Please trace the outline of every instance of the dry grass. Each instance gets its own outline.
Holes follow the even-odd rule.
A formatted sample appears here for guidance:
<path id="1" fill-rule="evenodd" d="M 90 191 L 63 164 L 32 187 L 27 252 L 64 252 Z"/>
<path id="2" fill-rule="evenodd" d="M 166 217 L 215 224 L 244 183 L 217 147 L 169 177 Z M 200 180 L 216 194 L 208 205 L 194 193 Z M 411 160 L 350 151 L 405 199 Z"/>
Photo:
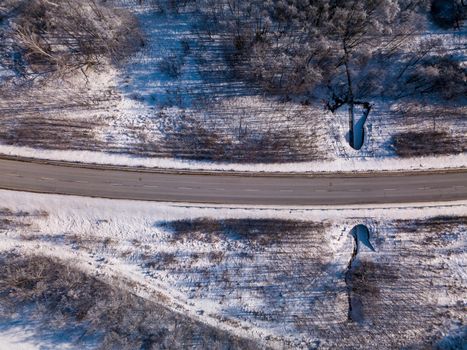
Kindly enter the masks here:
<path id="1" fill-rule="evenodd" d="M 439 103 L 431 105 L 427 105 L 422 103 L 406 103 L 395 106 L 393 112 L 387 117 L 388 121 L 385 127 L 394 130 L 388 135 L 390 145 L 397 155 L 404 158 L 408 157 L 455 154 L 467 151 L 467 143 L 465 121 L 465 106 L 461 103 L 452 101 L 449 103 Z"/>
<path id="2" fill-rule="evenodd" d="M 148 275 L 168 274 L 176 287 L 190 297 L 217 301 L 223 306 L 222 315 L 239 318 L 257 324 L 279 325 L 284 329 L 305 334 L 311 339 L 318 339 L 323 348 L 375 348 L 386 349 L 411 347 L 421 349 L 435 347 L 445 334 L 464 322 L 462 297 L 465 283 L 460 276 L 455 261 L 462 261 L 467 221 L 466 217 L 438 217 L 426 220 L 412 220 L 377 223 L 371 239 L 376 249 L 374 253 L 364 249 L 358 255 L 346 286 L 345 281 L 346 253 L 332 251 L 321 224 L 279 220 L 215 220 L 204 218 L 167 222 L 160 225 L 167 233 L 167 240 L 176 246 L 179 253 L 155 257 L 147 267 Z M 347 317 L 349 295 L 357 317 L 350 322 Z M 346 245 L 348 258 L 351 256 L 351 245 Z M 340 265 L 336 265 L 338 260 L 336 254 L 340 254 Z"/>
<path id="3" fill-rule="evenodd" d="M 275 130 L 271 129 L 255 130 L 218 130 L 205 125 L 199 120 L 185 116 L 177 121 L 174 128 L 164 128 L 164 138 L 159 147 L 160 152 L 176 158 L 196 160 L 219 161 L 246 163 L 263 163 L 303 161 L 324 158 L 318 148 L 316 134 L 309 135 L 297 128 L 293 127 L 286 130 Z"/>
<path id="4" fill-rule="evenodd" d="M 191 298 L 210 299 L 221 307 L 220 317 L 246 320 L 253 325 L 266 321 L 268 325 L 281 324 L 291 332 L 296 332 L 295 325 L 300 322 L 304 325 L 301 331 L 314 333 L 308 325 L 339 318 L 329 310 L 335 309 L 338 302 L 334 299 L 339 293 L 341 287 L 335 287 L 335 276 L 328 271 L 335 268 L 334 253 L 326 236 L 328 223 L 323 223 L 273 219 L 234 219 L 216 220 L 208 218 L 200 218 L 191 220 L 182 220 L 160 223 L 159 227 L 164 229 L 169 244 L 177 248 L 176 254 L 151 255 L 141 260 L 141 266 L 146 269 L 147 274 L 157 279 L 159 274 L 169 276 L 174 286 Z"/>
<path id="5" fill-rule="evenodd" d="M 276 219 L 233 219 L 217 220 L 209 218 L 197 218 L 199 219 L 173 221 L 160 223 L 159 226 L 171 232 L 173 241 L 182 241 L 195 240 L 203 242 L 210 243 L 226 240 L 239 240 L 254 243 L 263 246 L 279 244 L 285 240 L 294 240 L 296 236 L 301 236 L 309 232 L 320 231 L 324 229 L 325 225 L 317 223 L 299 221 Z"/>
<path id="6" fill-rule="evenodd" d="M 31 256 L 27 257 L 4 253 L 0 258 L 3 267 L 0 271 L 0 318 L 14 320 L 20 316 L 22 324 L 34 323 L 34 320 L 41 320 L 37 330 L 37 337 L 53 328 L 57 333 L 68 332 L 78 335 L 71 339 L 76 346 L 92 341 L 93 348 L 104 349 L 159 349 L 163 348 L 220 349 L 243 348 L 253 349 L 259 347 L 254 342 L 240 339 L 168 310 L 163 305 L 143 299 L 127 291 L 105 283 L 76 269 L 65 263 L 41 256 Z M 60 348 L 60 341 L 53 345 Z"/>
<path id="7" fill-rule="evenodd" d="M 38 117 L 25 117 L 14 120 L 2 120 L 3 127 L 0 131 L 0 138 L 5 144 L 10 145 L 22 146 L 49 149 L 55 149 L 68 150 L 72 149 L 89 150 L 99 150 L 104 145 L 95 138 L 94 130 L 98 125 L 85 121 L 65 119 Z"/>
<path id="8" fill-rule="evenodd" d="M 395 151 L 398 156 L 403 157 L 429 156 L 438 155 L 459 154 L 467 151 L 467 147 L 463 137 L 457 138 L 448 132 L 440 131 L 409 132 L 411 131 L 398 133 L 392 136 L 392 143 Z"/>
<path id="9" fill-rule="evenodd" d="M 376 253 L 361 256 L 352 273 L 350 283 L 352 297 L 360 303 L 360 315 L 364 326 L 371 325 L 371 329 L 361 327 L 358 331 L 361 337 L 373 337 L 383 331 L 387 336 L 377 345 L 381 348 L 398 348 L 405 347 L 421 349 L 434 348 L 447 331 L 453 331 L 465 322 L 463 297 L 465 286 L 459 271 L 461 267 L 451 261 L 461 261 L 465 258 L 464 245 L 467 226 L 467 217 L 446 217 L 433 217 L 426 220 L 398 220 L 388 225 L 380 224 L 373 238 L 376 243 Z M 349 325 L 349 331 L 355 326 Z"/>
<path id="10" fill-rule="evenodd" d="M 44 211 L 36 211 L 31 213 L 22 211 L 13 211 L 7 208 L 0 208 L 0 232 L 10 230 L 14 230 L 22 228 L 30 227 L 34 218 L 46 218 L 48 215 L 48 213 Z"/>

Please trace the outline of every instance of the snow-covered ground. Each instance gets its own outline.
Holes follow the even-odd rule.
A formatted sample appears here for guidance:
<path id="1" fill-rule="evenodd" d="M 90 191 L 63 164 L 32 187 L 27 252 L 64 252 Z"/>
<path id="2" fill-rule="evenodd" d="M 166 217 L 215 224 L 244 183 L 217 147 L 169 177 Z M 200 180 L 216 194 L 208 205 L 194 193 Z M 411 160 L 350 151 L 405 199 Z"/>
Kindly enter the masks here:
<path id="1" fill-rule="evenodd" d="M 30 350 L 39 350 L 41 345 L 47 347 L 45 340 L 39 344 L 36 342 L 30 340 L 29 338 L 34 333 L 25 331 L 22 327 L 18 327 L 16 328 L 11 328 L 7 330 L 0 329 L 0 348 L 5 349 Z"/>
<path id="2" fill-rule="evenodd" d="M 219 162 L 207 162 L 179 160 L 171 158 L 146 158 L 120 154 L 110 154 L 101 152 L 79 151 L 40 150 L 35 148 L 0 145 L 0 152 L 5 155 L 49 160 L 95 164 L 171 169 L 218 171 L 263 172 L 304 173 L 337 172 L 363 172 L 429 170 L 462 169 L 467 168 L 467 154 L 463 154 L 447 156 L 418 157 L 402 159 L 392 158 L 370 158 L 364 159 L 346 158 L 327 161 L 307 162 L 277 164 L 246 164 Z"/>
<path id="3" fill-rule="evenodd" d="M 199 28 L 199 14 L 188 11 L 179 13 L 159 12 L 131 1 L 121 1 L 121 6 L 129 8 L 138 18 L 145 34 L 146 46 L 121 67 L 104 69 L 98 72 L 88 72 L 88 79 L 79 74 L 65 81 L 47 81 L 32 90 L 4 85 L 5 96 L 0 101 L 0 154 L 77 162 L 182 169 L 295 172 L 402 170 L 465 168 L 467 161 L 467 153 L 399 159 L 391 145 L 391 138 L 396 132 L 418 131 L 445 131 L 462 144 L 467 133 L 467 124 L 462 117 L 466 107 L 457 110 L 458 117 L 432 119 L 422 117 L 428 106 L 414 106 L 420 116 L 412 118 L 400 113 L 406 106 L 391 105 L 386 101 L 376 101 L 365 126 L 366 140 L 361 150 L 355 151 L 347 144 L 348 118 L 343 108 L 334 114 L 327 112 L 320 101 L 310 101 L 306 104 L 266 96 L 254 87 L 232 78 L 219 42 L 215 36 L 210 37 Z M 466 36 L 431 29 L 423 38 L 442 36 L 446 44 L 462 54 Z"/>
<path id="4" fill-rule="evenodd" d="M 148 299 L 164 296 L 165 306 L 214 327 L 276 347 L 308 347 L 320 343 L 325 348 L 348 345 L 363 336 L 371 343 L 386 348 L 447 334 L 463 317 L 459 311 L 467 281 L 465 273 L 466 257 L 465 251 L 467 202 L 437 203 L 422 205 L 351 207 L 302 207 L 292 208 L 216 206 L 108 200 L 0 191 L 0 250 L 55 257 L 110 283 L 117 277 L 134 293 Z M 370 241 L 376 249 L 375 253 L 363 248 L 357 256 L 370 273 L 367 286 L 378 296 L 377 300 L 369 297 L 363 308 L 367 322 L 359 325 L 347 322 L 348 305 L 347 290 L 344 275 L 352 253 L 352 238 L 348 233 L 354 224 L 366 223 L 371 232 Z M 28 337 L 15 329 L 0 329 L 0 341 L 15 341 L 15 334 Z M 199 225 L 178 230 L 177 222 L 188 219 Z M 398 316 L 392 322 L 388 316 L 392 313 Z M 449 314 L 439 315 L 440 310 L 448 310 Z M 243 227 L 242 220 L 250 220 Z"/>

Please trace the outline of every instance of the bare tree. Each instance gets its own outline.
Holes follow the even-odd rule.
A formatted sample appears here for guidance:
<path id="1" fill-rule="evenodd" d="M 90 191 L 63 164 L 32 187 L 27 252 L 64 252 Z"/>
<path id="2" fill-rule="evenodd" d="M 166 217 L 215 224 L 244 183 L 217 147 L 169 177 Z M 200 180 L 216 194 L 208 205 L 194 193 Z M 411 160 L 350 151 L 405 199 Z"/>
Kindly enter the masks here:
<path id="1" fill-rule="evenodd" d="M 443 28 L 453 28 L 460 29 L 465 21 L 467 14 L 467 2 L 464 0 L 432 0 L 431 5 L 431 13 L 434 23 Z"/>
<path id="2" fill-rule="evenodd" d="M 355 106 L 361 107 L 368 116 L 372 105 L 371 99 L 384 89 L 388 66 L 400 60 L 399 51 L 417 30 L 422 29 L 429 3 L 428 0 L 317 0 L 310 1 L 290 0 L 253 1 L 225 0 L 224 6 L 217 6 L 216 18 L 221 31 L 232 34 L 223 36 L 232 42 L 226 42 L 235 73 L 240 77 L 260 85 L 269 92 L 285 95 L 299 95 L 303 96 L 318 94 L 324 99 L 326 108 L 333 112 L 343 106 L 347 106 L 349 115 L 350 143 L 353 147 L 353 125 Z M 384 67 L 377 63 L 384 61 Z M 210 8 L 206 13 L 212 13 Z"/>
<path id="3" fill-rule="evenodd" d="M 116 63 L 136 49 L 143 41 L 136 20 L 126 13 L 102 5 L 93 0 L 32 0 L 22 6 L 13 23 L 12 40 L 18 46 L 18 52 L 27 64 L 27 72 L 31 77 L 46 76 L 52 73 L 63 75 L 73 71 L 79 70 L 85 74 L 90 67 L 98 67 L 105 63 Z"/>

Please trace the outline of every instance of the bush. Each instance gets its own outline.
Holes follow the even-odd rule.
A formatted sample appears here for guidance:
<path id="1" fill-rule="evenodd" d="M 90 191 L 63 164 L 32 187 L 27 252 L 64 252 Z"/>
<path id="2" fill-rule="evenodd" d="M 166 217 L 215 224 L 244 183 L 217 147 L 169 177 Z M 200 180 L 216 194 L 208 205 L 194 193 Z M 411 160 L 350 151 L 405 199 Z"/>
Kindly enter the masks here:
<path id="1" fill-rule="evenodd" d="M 350 1 L 316 0 L 312 1 L 295 0 L 247 1 L 237 0 L 235 1 L 218 1 L 219 6 L 205 6 L 200 9 L 210 20 L 208 30 L 220 35 L 225 50 L 235 76 L 271 93 L 281 95 L 305 95 L 331 93 L 340 89 L 347 81 L 345 65 L 351 66 L 354 88 L 360 82 L 371 78 L 371 85 L 381 86 L 388 66 L 397 62 L 392 60 L 394 50 L 400 51 L 400 38 L 420 28 L 426 20 L 424 13 L 426 9 L 425 1 L 379 1 L 370 0 Z M 384 54 L 385 66 L 370 77 L 366 75 L 370 60 L 378 60 L 380 54 Z M 358 96 L 358 90 L 351 95 Z M 345 94 L 350 89 L 345 86 Z M 367 94 L 377 94 L 375 90 Z M 399 43 L 393 47 L 393 41 Z"/>

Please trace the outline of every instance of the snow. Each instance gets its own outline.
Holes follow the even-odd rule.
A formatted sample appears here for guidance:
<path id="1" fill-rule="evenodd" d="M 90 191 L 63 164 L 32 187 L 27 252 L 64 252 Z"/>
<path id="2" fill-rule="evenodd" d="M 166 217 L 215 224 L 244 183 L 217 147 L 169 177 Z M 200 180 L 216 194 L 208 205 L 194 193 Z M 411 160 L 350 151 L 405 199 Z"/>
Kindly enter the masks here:
<path id="1" fill-rule="evenodd" d="M 172 310 L 238 335 L 258 339 L 275 348 L 296 348 L 310 346 L 315 339 L 289 320 L 304 313 L 304 302 L 317 305 L 317 318 L 323 328 L 346 320 L 347 307 L 345 297 L 337 293 L 325 303 L 317 297 L 330 285 L 336 290 L 344 288 L 342 279 L 337 278 L 348 263 L 352 240 L 348 232 L 357 224 L 366 224 L 387 246 L 375 244 L 376 253 L 362 249 L 361 258 L 381 263 L 390 258 L 399 259 L 400 248 L 412 244 L 417 238 L 404 233 L 395 238 L 393 221 L 424 219 L 440 216 L 466 216 L 467 201 L 356 206 L 301 206 L 291 207 L 158 203 L 38 194 L 0 190 L 0 207 L 33 214 L 13 220 L 23 220 L 28 226 L 0 230 L 0 252 L 13 250 L 22 254 L 41 254 L 72 262 L 77 268 L 110 282 L 117 276 L 124 287 L 144 298 L 153 299 L 162 294 Z M 136 12 L 148 36 L 147 48 L 131 59 L 123 71 L 112 68 L 96 73 L 89 73 L 91 78 L 86 84 L 86 94 L 99 97 L 90 110 L 76 108 L 52 111 L 61 117 L 101 123 L 94 131 L 96 139 L 104 145 L 101 151 L 55 150 L 0 144 L 0 155 L 71 162 L 168 169 L 255 172 L 308 173 L 466 169 L 467 154 L 400 159 L 387 144 L 393 133 L 411 130 L 404 120 L 394 120 L 385 101 L 376 102 L 365 125 L 366 141 L 361 151 L 352 150 L 345 141 L 348 119 L 345 110 L 337 111 L 335 115 L 324 112 L 318 104 L 307 107 L 292 103 L 279 103 L 249 90 L 239 82 L 225 83 L 216 74 L 225 69 L 215 42 L 199 42 L 190 30 L 197 18 L 186 14 L 172 15 L 153 14 L 142 8 Z M 142 139 L 150 145 L 163 141 L 166 124 L 176 124 L 178 115 L 188 113 L 209 128 L 232 140 L 244 129 L 263 132 L 272 126 L 282 133 L 290 126 L 298 126 L 306 132 L 318 130 L 319 151 L 329 160 L 262 164 L 190 161 L 166 157 L 132 156 L 121 151 Z M 262 247 L 258 252 L 244 242 L 221 240 L 206 243 L 199 239 L 188 239 L 178 242 L 169 241 L 169 233 L 158 225 L 166 221 L 198 218 L 229 219 L 279 219 L 323 223 L 325 229 L 319 245 L 311 239 L 308 246 L 292 246 L 292 251 L 275 247 Z M 277 271 L 266 270 L 270 261 L 280 261 L 284 266 L 274 265 L 275 269 L 286 268 L 291 276 L 295 273 L 303 278 L 304 256 L 310 262 L 317 247 L 327 270 L 311 281 L 307 291 L 290 290 L 302 281 L 297 278 L 285 287 L 275 280 Z M 52 347 L 34 334 L 34 329 L 19 327 L 4 328 L 0 326 L 0 349 L 47 349 Z M 430 268 L 445 267 L 461 285 L 467 280 L 465 265 L 466 257 L 465 253 L 432 258 Z M 274 298 L 278 305 L 270 305 L 259 289 L 252 289 L 239 252 L 252 254 L 251 267 L 258 287 L 270 284 L 294 297 Z M 83 85 L 85 80 L 80 76 L 65 84 L 51 81 L 39 99 L 56 103 L 76 94 L 72 84 Z M 184 56 L 179 78 L 175 79 L 161 73 L 158 67 L 166 60 L 179 59 L 183 40 L 190 42 L 191 51 Z M 175 267 L 164 269 L 145 269 L 145 256 L 156 257 L 162 253 L 176 257 Z M 452 306 L 458 296 L 447 291 L 423 295 L 434 305 Z M 245 274 L 236 277 L 240 286 L 220 286 L 225 268 Z M 204 256 L 220 252 L 229 252 L 228 261 L 215 265 Z M 209 272 L 209 278 L 204 288 L 195 287 L 199 277 L 191 270 Z M 197 70 L 202 60 L 211 63 L 200 67 L 206 71 L 217 66 L 208 83 Z M 193 102 L 201 96 L 213 100 L 215 106 L 205 110 Z M 250 315 L 265 311 L 278 312 L 277 320 L 267 313 L 263 320 Z M 464 133 L 465 126 L 448 125 L 447 130 L 454 134 Z M 306 118 L 318 116 L 311 128 L 300 119 L 306 111 Z M 459 36 L 451 44 L 461 45 L 465 38 Z M 416 128 L 431 128 L 429 119 Z M 34 104 L 32 111 L 19 111 L 25 115 L 37 113 Z M 12 101 L 6 101 L 3 106 L 8 110 Z M 211 45 L 208 50 L 200 50 L 201 45 Z M 164 112 L 168 118 L 160 118 L 158 112 Z M 466 245 L 462 239 L 452 244 Z M 378 250 L 383 246 L 385 250 L 381 256 Z M 110 238 L 108 247 L 101 244 Z"/>
<path id="2" fill-rule="evenodd" d="M 191 170 L 254 172 L 303 173 L 351 172 L 419 171 L 430 170 L 466 169 L 467 165 L 467 154 L 444 156 L 418 157 L 404 159 L 394 158 L 369 158 L 365 159 L 347 158 L 326 161 L 261 164 L 244 164 L 192 161 L 169 158 L 149 158 L 120 154 L 112 154 L 100 152 L 67 150 L 68 151 L 54 150 L 47 150 L 25 147 L 20 147 L 5 145 L 0 145 L 0 154 L 11 156 L 47 160 L 95 164 L 166 169 Z"/>
<path id="3" fill-rule="evenodd" d="M 0 329 L 0 349 L 6 349 L 25 350 L 39 350 L 45 348 L 44 344 L 39 344 L 36 342 L 32 342 L 28 337 L 33 336 L 33 332 L 26 332 L 23 328 L 17 327 L 19 328 L 12 328 L 5 330 Z"/>
<path id="4" fill-rule="evenodd" d="M 0 324 L 0 350 L 52 350 L 57 349 L 57 344 L 50 341 L 49 342 L 47 337 L 38 337 L 35 333 L 33 328 L 21 327 L 20 326 L 2 329 L 4 328 Z M 90 349 L 89 347 L 75 346 L 65 342 L 60 342 L 60 350 L 67 350 Z"/>
<path id="5" fill-rule="evenodd" d="M 12 250 L 22 254 L 42 254 L 73 262 L 77 268 L 110 282 L 117 276 L 123 285 L 132 285 L 132 292 L 149 299 L 162 294 L 172 310 L 238 335 L 258 339 L 278 348 L 286 342 L 291 347 L 299 336 L 311 343 L 314 337 L 298 332 L 289 321 L 284 323 L 268 319 L 262 320 L 251 318 L 250 313 L 268 310 L 272 305 L 265 305 L 265 299 L 251 288 L 249 274 L 242 277 L 245 288 L 233 289 L 225 296 L 218 295 L 219 281 L 200 289 L 195 288 L 198 274 L 191 275 L 190 271 L 209 271 L 213 279 L 226 268 L 227 261 L 233 267 L 240 268 L 246 261 L 238 257 L 236 252 L 244 252 L 256 255 L 251 263 L 257 270 L 273 257 L 279 257 L 274 247 L 264 247 L 257 251 L 251 250 L 255 247 L 237 240 L 227 241 L 220 239 L 208 242 L 196 238 L 173 241 L 160 223 L 174 220 L 203 218 L 224 219 L 239 219 L 246 218 L 298 220 L 325 224 L 324 236 L 311 239 L 322 239 L 320 246 L 322 258 L 330 261 L 327 272 L 313 282 L 313 289 L 309 293 L 317 293 L 329 283 L 342 288 L 342 280 L 335 280 L 347 264 L 350 255 L 352 240 L 348 233 L 355 224 L 363 223 L 376 233 L 379 229 L 376 222 L 387 223 L 393 220 L 412 220 L 440 216 L 461 216 L 467 214 L 467 201 L 439 203 L 340 207 L 336 206 L 286 208 L 282 207 L 225 206 L 143 202 L 40 194 L 0 190 L 0 208 L 7 208 L 13 213 L 10 219 L 19 220 L 28 225 L 5 230 L 0 241 L 0 251 Z M 328 322 L 346 319 L 346 301 L 340 296 L 325 307 L 322 322 Z M 172 254 L 176 259 L 174 267 L 154 270 L 144 268 L 146 256 L 155 258 L 161 254 Z M 316 242 L 311 240 L 311 245 L 293 246 L 295 260 L 281 259 L 281 264 L 287 264 L 306 255 L 313 253 L 307 249 L 316 249 Z M 464 280 L 465 256 L 455 255 L 448 263 L 450 268 Z M 302 313 L 301 300 L 292 298 L 283 301 L 287 311 L 283 316 Z M 228 253 L 232 256 L 216 267 L 203 257 L 216 252 Z M 255 283 L 266 283 L 274 276 L 273 272 L 259 272 Z M 24 334 L 10 330 L 7 335 L 1 332 L 0 339 L 7 339 L 11 342 Z M 451 305 L 454 297 L 448 294 L 444 295 L 438 294 L 440 304 Z M 364 258 L 378 253 L 379 247 L 371 238 L 377 253 L 362 252 Z M 26 212 L 31 214 L 18 218 L 14 217 L 15 212 Z M 328 308 L 335 308 L 334 312 L 327 314 Z M 107 239 L 111 241 L 106 245 L 101 244 Z M 382 237 L 383 233 L 379 232 L 376 237 Z"/>
<path id="6" fill-rule="evenodd" d="M 118 225 L 108 229 L 129 230 L 132 224 L 141 221 L 146 224 L 148 220 L 176 220 L 207 216 L 214 219 L 239 218 L 268 218 L 289 219 L 310 221 L 343 219 L 347 217 L 360 218 L 415 219 L 441 215 L 465 215 L 467 208 L 467 200 L 425 203 L 383 204 L 353 205 L 297 206 L 266 206 L 244 205 L 222 205 L 137 201 L 94 198 L 45 194 L 34 194 L 26 192 L 4 190 L 0 190 L 0 207 L 5 207 L 17 211 L 23 210 L 29 212 L 39 210 L 43 210 L 63 218 L 73 218 L 81 223 L 85 220 L 94 221 L 104 220 L 108 216 L 113 216 L 120 212 L 125 212 L 129 216 L 117 221 L 124 227 Z M 129 217 L 135 221 L 128 222 Z"/>
<path id="7" fill-rule="evenodd" d="M 84 76 L 78 75 L 66 81 L 49 81 L 34 93 L 17 95 L 11 100 L 0 101 L 0 109 L 6 111 L 5 124 L 13 129 L 23 117 L 37 116 L 52 121 L 56 118 L 82 122 L 84 130 L 91 124 L 97 126 L 90 129 L 97 145 L 88 145 L 93 151 L 83 151 L 83 141 L 78 140 L 67 145 L 53 144 L 54 140 L 48 140 L 50 149 L 14 145 L 0 144 L 0 155 L 4 155 L 75 162 L 156 168 L 256 172 L 286 172 L 305 173 L 431 170 L 462 168 L 467 167 L 467 154 L 400 159 L 388 144 L 394 132 L 431 129 L 431 120 L 408 125 L 404 118 L 398 118 L 387 101 L 376 101 L 365 125 L 365 143 L 360 151 L 355 151 L 347 144 L 348 118 L 345 107 L 333 114 L 325 111 L 319 100 L 306 107 L 293 101 L 284 103 L 265 96 L 243 82 L 227 80 L 223 74 L 227 69 L 218 41 L 208 39 L 205 34 L 194 34 L 199 18 L 192 12 L 176 14 L 160 13 L 147 6 L 138 6 L 133 2 L 121 1 L 120 6 L 133 10 L 145 31 L 146 47 L 118 69 L 109 67 L 98 72 L 88 72 L 89 80 L 85 81 Z M 170 146 L 163 144 L 168 129 L 176 127 L 181 115 L 188 115 L 223 141 L 241 142 L 241 134 L 247 131 L 252 135 L 266 135 L 270 130 L 280 135 L 289 135 L 289 129 L 304 133 L 304 140 L 316 138 L 317 156 L 328 160 L 281 163 L 249 163 L 193 161 L 170 157 Z M 441 36 L 450 48 L 457 50 L 465 43 L 465 36 L 439 31 L 434 34 L 433 28 L 424 37 Z M 439 121 L 438 128 L 454 135 L 465 135 L 465 125 Z M 171 77 L 161 71 L 161 63 L 182 61 L 179 77 Z M 131 154 L 141 144 L 155 154 L 149 157 L 143 152 L 137 156 Z M 87 108 L 80 107 L 78 96 L 83 98 Z M 69 102 L 76 100 L 76 104 L 65 107 Z M 184 49 L 184 43 L 188 43 L 189 50 Z M 17 111 L 11 106 L 20 106 Z"/>

